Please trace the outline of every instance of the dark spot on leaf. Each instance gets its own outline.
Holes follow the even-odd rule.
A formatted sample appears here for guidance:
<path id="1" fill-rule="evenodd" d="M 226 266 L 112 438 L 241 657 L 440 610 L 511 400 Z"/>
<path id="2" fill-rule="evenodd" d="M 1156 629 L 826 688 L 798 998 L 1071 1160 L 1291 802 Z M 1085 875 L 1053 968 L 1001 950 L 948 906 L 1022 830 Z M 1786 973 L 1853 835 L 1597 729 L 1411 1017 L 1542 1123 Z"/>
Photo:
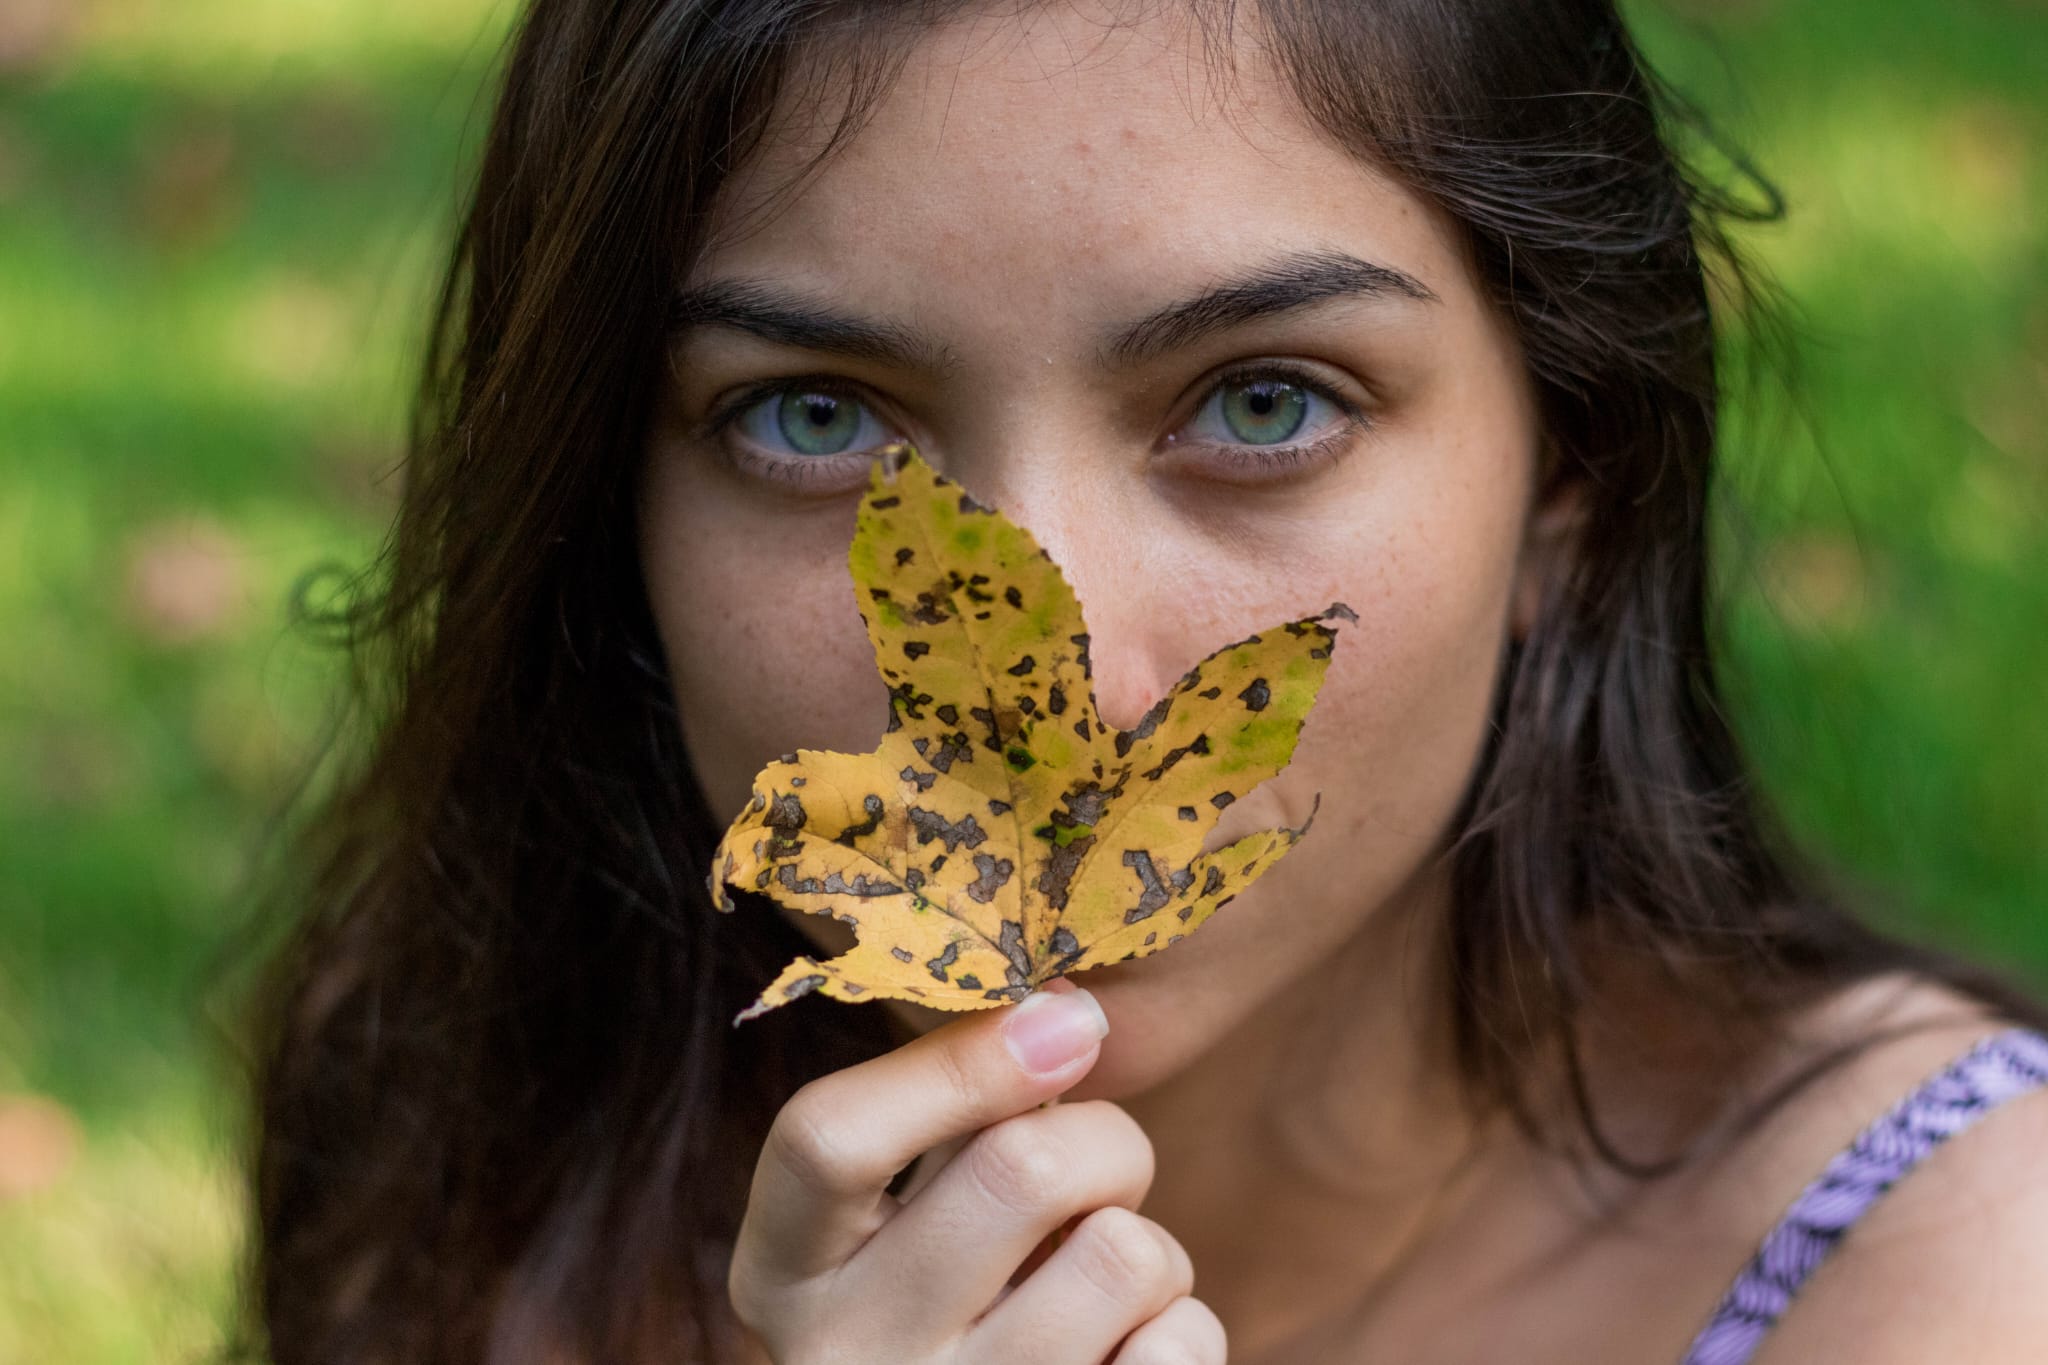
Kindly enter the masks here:
<path id="1" fill-rule="evenodd" d="M 1086 742 L 1090 737 L 1088 726 L 1085 718 L 1076 720 L 1073 727 L 1079 738 Z"/>
<path id="2" fill-rule="evenodd" d="M 1084 951 L 1072 931 L 1064 925 L 1055 930 L 1048 941 L 1048 949 L 1053 959 L 1050 966 L 1055 973 L 1064 972 Z"/>
<path id="3" fill-rule="evenodd" d="M 890 690 L 892 702 L 892 714 L 898 710 L 906 717 L 913 720 L 920 720 L 924 718 L 919 708 L 932 702 L 932 695 L 917 691 L 913 683 L 905 682 Z"/>
<path id="4" fill-rule="evenodd" d="M 1128 731 L 1119 731 L 1115 741 L 1115 750 L 1118 757 L 1125 757 L 1134 743 L 1152 735 L 1171 710 L 1172 698 L 1170 694 L 1159 699 L 1143 716 L 1137 726 Z"/>
<path id="5" fill-rule="evenodd" d="M 1004 920 L 1002 925 L 997 946 L 1007 959 L 1006 978 L 1012 985 L 1028 983 L 1031 975 L 1031 964 L 1023 938 L 1022 926 L 1018 921 Z"/>
<path id="6" fill-rule="evenodd" d="M 924 641 L 913 640 L 904 642 L 903 651 L 907 658 L 915 660 L 930 652 L 931 647 L 929 643 Z"/>
<path id="7" fill-rule="evenodd" d="M 912 806 L 908 812 L 909 822 L 916 833 L 920 846 L 936 839 L 942 840 L 948 854 L 962 844 L 971 849 L 979 846 L 988 836 L 970 813 L 956 822 L 949 822 L 938 812 Z"/>
<path id="8" fill-rule="evenodd" d="M 944 737 L 939 753 L 931 756 L 928 761 L 940 773 L 948 772 L 955 761 L 973 762 L 972 751 L 963 732 Z"/>
<path id="9" fill-rule="evenodd" d="M 902 780 L 915 784 L 920 792 L 928 790 L 936 781 L 936 773 L 921 773 L 912 766 L 907 765 L 898 775 Z"/>
<path id="10" fill-rule="evenodd" d="M 1067 818 L 1074 824 L 1092 826 L 1100 822 L 1110 800 L 1121 791 L 1121 779 L 1116 788 L 1107 792 L 1092 784 L 1077 787 L 1062 795 L 1061 799 Z M 1057 821 L 1060 817 L 1057 812 L 1054 817 Z"/>
<path id="11" fill-rule="evenodd" d="M 1013 746 L 1006 751 L 1005 757 L 1010 766 L 1018 772 L 1026 771 L 1036 763 L 1035 757 L 1027 750 L 1018 746 Z"/>
<path id="12" fill-rule="evenodd" d="M 895 564 L 900 567 L 914 561 L 914 550 L 907 546 L 896 549 L 894 558 Z"/>
<path id="13" fill-rule="evenodd" d="M 1018 609 L 1022 609 L 1022 600 L 1020 591 L 1015 585 L 1004 588 L 1004 599 L 1009 606 Z"/>
<path id="14" fill-rule="evenodd" d="M 785 888 L 795 893 L 849 895 L 861 898 L 900 895 L 905 888 L 881 878 L 872 879 L 865 873 L 858 873 L 849 883 L 840 870 L 834 869 L 822 880 L 798 876 L 794 865 L 785 863 L 778 868 L 779 879 Z"/>
<path id="15" fill-rule="evenodd" d="M 1018 697 L 1018 709 L 1024 716 L 1031 716 L 1036 714 L 1037 706 L 1036 699 L 1028 694 Z"/>
<path id="16" fill-rule="evenodd" d="M 765 821 L 770 828 L 785 831 L 794 831 L 802 828 L 807 816 L 798 797 L 794 793 L 776 795 L 771 802 Z"/>
<path id="17" fill-rule="evenodd" d="M 1198 694 L 1205 699 L 1212 700 L 1220 696 L 1221 690 L 1220 686 L 1213 686 L 1204 689 Z"/>
<path id="18" fill-rule="evenodd" d="M 958 510 L 963 513 L 978 512 L 988 512 L 989 508 L 973 499 L 969 494 L 962 492 L 959 497 L 958 504 Z"/>
<path id="19" fill-rule="evenodd" d="M 1051 715 L 1057 716 L 1063 714 L 1067 704 L 1064 690 L 1060 684 L 1056 683 L 1049 688 L 1047 703 L 1047 708 Z"/>
<path id="20" fill-rule="evenodd" d="M 1235 798 L 1234 794 L 1226 790 L 1213 795 L 1210 799 L 1213 806 L 1219 810 L 1225 809 L 1234 802 Z"/>
<path id="21" fill-rule="evenodd" d="M 1011 676 L 1020 677 L 1029 675 L 1035 667 L 1035 657 L 1026 653 L 1017 663 L 1005 671 Z"/>
<path id="22" fill-rule="evenodd" d="M 1093 833 L 1079 837 L 1064 846 L 1055 845 L 1049 850 L 1045 865 L 1035 886 L 1052 908 L 1062 910 L 1066 907 L 1069 885 L 1087 851 L 1095 841 Z"/>
<path id="23" fill-rule="evenodd" d="M 811 974 L 797 980 L 786 987 L 784 992 L 785 1000 L 793 1000 L 810 992 L 825 984 L 828 978 L 821 974 Z"/>
<path id="24" fill-rule="evenodd" d="M 1176 764 L 1189 753 L 1206 754 L 1208 750 L 1205 734 L 1197 736 L 1195 740 L 1186 745 L 1178 746 L 1166 753 L 1159 764 L 1148 770 L 1142 775 L 1146 781 L 1158 781 L 1167 770 Z"/>
<path id="25" fill-rule="evenodd" d="M 974 613 L 974 620 L 987 620 L 991 618 L 993 612 L 986 610 Z"/>
<path id="26" fill-rule="evenodd" d="M 925 964 L 935 979 L 944 984 L 948 980 L 945 969 L 951 966 L 956 961 L 958 954 L 958 941 L 949 943 L 940 955 L 928 960 Z"/>
<path id="27" fill-rule="evenodd" d="M 1148 947 L 1154 944 L 1157 938 L 1157 931 L 1148 932 L 1146 937 L 1143 941 L 1143 945 Z"/>
<path id="28" fill-rule="evenodd" d="M 957 725 L 959 713 L 956 705 L 950 702 L 937 707 L 934 714 L 941 722 L 949 726 Z"/>
<path id="29" fill-rule="evenodd" d="M 977 990 L 982 988 L 982 984 L 976 974 L 963 974 L 956 979 L 955 984 L 962 989 Z"/>
<path id="30" fill-rule="evenodd" d="M 1010 803 L 997 799 L 991 798 L 988 804 L 992 813 L 999 815 L 1007 813 L 1013 808 Z"/>
<path id="31" fill-rule="evenodd" d="M 979 875 L 976 880 L 965 888 L 969 896 L 984 905 L 993 901 L 1001 887 L 1007 883 L 1014 870 L 1014 862 L 1006 858 L 999 859 L 989 854 L 974 854 L 974 862 Z"/>
<path id="32" fill-rule="evenodd" d="M 857 839 L 871 834 L 878 828 L 884 813 L 885 805 L 880 796 L 875 794 L 868 794 L 863 797 L 862 805 L 866 820 L 847 827 L 836 836 L 834 841 L 851 848 Z"/>
<path id="33" fill-rule="evenodd" d="M 1254 712 L 1263 711 L 1270 701 L 1270 690 L 1265 678 L 1260 677 L 1255 679 L 1237 696 L 1246 703 L 1248 709 Z"/>
<path id="34" fill-rule="evenodd" d="M 1224 884 L 1224 876 L 1220 868 L 1212 863 L 1207 868 L 1201 894 L 1206 897 L 1214 894 Z"/>
<path id="35" fill-rule="evenodd" d="M 1197 819 L 1197 813 L 1192 806 L 1180 806 L 1177 811 L 1177 817 L 1183 821 L 1193 821 Z M 911 770 L 906 769 L 906 774 Z"/>
<path id="36" fill-rule="evenodd" d="M 912 961 L 914 956 L 910 951 L 900 947 L 891 947 L 890 952 L 897 960 L 908 963 Z"/>
<path id="37" fill-rule="evenodd" d="M 901 496 L 892 495 L 876 499 L 869 505 L 876 510 L 885 510 L 901 505 Z"/>
<path id="38" fill-rule="evenodd" d="M 1136 906 L 1124 913 L 1123 922 L 1128 925 L 1145 919 L 1167 904 L 1171 897 L 1166 885 L 1160 879 L 1148 851 L 1140 849 L 1127 849 L 1122 856 L 1123 863 L 1135 871 L 1141 883 L 1141 895 Z"/>

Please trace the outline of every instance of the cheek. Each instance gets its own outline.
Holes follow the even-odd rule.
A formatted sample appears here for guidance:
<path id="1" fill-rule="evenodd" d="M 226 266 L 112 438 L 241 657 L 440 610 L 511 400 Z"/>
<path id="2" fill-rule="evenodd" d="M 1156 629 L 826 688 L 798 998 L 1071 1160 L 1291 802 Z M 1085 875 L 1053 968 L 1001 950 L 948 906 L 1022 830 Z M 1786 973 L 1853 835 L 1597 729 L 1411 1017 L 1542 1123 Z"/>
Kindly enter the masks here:
<path id="1" fill-rule="evenodd" d="M 1300 537 L 1291 582 L 1315 585 L 1312 600 L 1344 599 L 1360 618 L 1342 629 L 1332 667 L 1286 771 L 1230 810 L 1208 842 L 1211 847 L 1279 822 L 1298 823 L 1316 792 L 1322 795 L 1315 825 L 1300 844 L 1189 941 L 1158 957 L 1101 969 L 1086 980 L 1112 1019 L 1112 1044 L 1073 1098 L 1124 1098 L 1157 1084 L 1233 1034 L 1265 1001 L 1322 998 L 1352 969 L 1373 973 L 1407 936 L 1400 928 L 1410 914 L 1442 914 L 1441 853 L 1483 747 L 1502 660 L 1524 512 L 1519 464 L 1476 433 L 1469 452 L 1445 451 L 1430 475 L 1387 480 L 1342 519 L 1343 533 Z M 1257 615 L 1277 618 L 1296 604 L 1293 587 Z"/>
<path id="2" fill-rule="evenodd" d="M 656 467 L 643 489 L 642 564 L 671 671 L 683 733 L 696 775 L 713 818 L 725 819 L 745 806 L 754 776 L 769 760 L 799 747 L 861 752 L 871 748 L 887 721 L 888 703 L 855 602 L 845 559 L 853 515 L 815 517 L 815 524 L 794 527 L 789 517 L 761 519 L 729 499 L 710 498 L 687 473 Z"/>

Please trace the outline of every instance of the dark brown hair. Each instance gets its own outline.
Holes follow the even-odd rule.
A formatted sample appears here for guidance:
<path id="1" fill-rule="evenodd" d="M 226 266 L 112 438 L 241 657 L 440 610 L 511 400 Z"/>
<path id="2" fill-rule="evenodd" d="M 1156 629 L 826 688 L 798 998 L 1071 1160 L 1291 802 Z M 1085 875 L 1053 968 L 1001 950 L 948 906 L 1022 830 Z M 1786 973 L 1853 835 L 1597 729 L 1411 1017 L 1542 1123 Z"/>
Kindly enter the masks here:
<path id="1" fill-rule="evenodd" d="M 634 547 L 635 468 L 666 350 L 667 300 L 699 244 L 708 205 L 788 90 L 848 91 L 827 156 L 885 89 L 916 32 L 966 7 L 935 0 L 534 0 L 517 36 L 437 316 L 396 525 L 380 562 L 325 619 L 350 648 L 358 686 L 339 779 L 305 822 L 280 899 L 293 923 L 251 1004 L 256 1052 L 251 1346 L 283 1364 L 725 1360 L 724 1261 L 768 1119 L 802 1081 L 895 1045 L 882 1010 L 791 1006 L 735 1032 L 728 1021 L 804 943 L 773 913 L 714 914 L 705 895 L 706 857 L 720 830 L 692 778 Z M 1687 998 L 1762 1037 L 1828 987 L 1897 967 L 1933 969 L 2019 1011 L 1997 988 L 1866 931 L 1798 874 L 1768 827 L 1720 701 L 1709 650 L 1708 506 L 1723 387 L 1709 275 L 1752 323 L 1770 312 L 1726 236 L 1731 221 L 1775 212 L 1775 194 L 1735 156 L 1736 190 L 1709 183 L 1683 153 L 1712 143 L 1705 124 L 1648 70 L 1609 0 L 1265 0 L 1257 15 L 1308 115 L 1461 224 L 1487 294 L 1517 331 L 1538 396 L 1551 480 L 1581 485 L 1588 514 L 1576 561 L 1503 665 L 1494 729 L 1456 825 L 1448 997 L 1472 1093 L 1537 1122 L 1528 1059 L 1573 1048 L 1574 1022 L 1590 995 L 1589 941 L 1655 962 Z M 1220 64 L 1232 54 L 1230 2 L 1187 5 Z M 1600 1144 L 1582 1088 L 1578 1118 Z"/>

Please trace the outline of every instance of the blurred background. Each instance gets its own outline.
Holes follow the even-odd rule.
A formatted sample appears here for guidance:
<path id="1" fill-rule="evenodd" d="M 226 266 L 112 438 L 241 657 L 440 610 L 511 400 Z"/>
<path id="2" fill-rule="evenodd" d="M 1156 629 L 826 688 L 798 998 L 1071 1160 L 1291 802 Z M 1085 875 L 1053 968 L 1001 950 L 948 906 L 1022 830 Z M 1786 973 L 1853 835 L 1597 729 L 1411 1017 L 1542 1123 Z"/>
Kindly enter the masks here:
<path id="1" fill-rule="evenodd" d="M 241 1240 L 234 1158 L 242 1122 L 226 1034 L 236 978 L 220 966 L 283 798 L 322 733 L 336 662 L 286 622 L 291 585 L 316 564 L 367 560 L 390 513 L 409 368 L 511 7 L 493 0 L 0 0 L 0 1365 L 194 1360 L 219 1338 Z M 1647 0 L 1629 7 L 1650 53 L 1785 190 L 1791 214 L 1744 237 L 1796 304 L 1803 396 L 1752 402 L 1727 442 L 1730 675 L 1748 739 L 1794 828 L 1846 874 L 1883 891 L 1890 922 L 2048 982 L 2048 154 L 2048 12 L 2038 0 Z"/>

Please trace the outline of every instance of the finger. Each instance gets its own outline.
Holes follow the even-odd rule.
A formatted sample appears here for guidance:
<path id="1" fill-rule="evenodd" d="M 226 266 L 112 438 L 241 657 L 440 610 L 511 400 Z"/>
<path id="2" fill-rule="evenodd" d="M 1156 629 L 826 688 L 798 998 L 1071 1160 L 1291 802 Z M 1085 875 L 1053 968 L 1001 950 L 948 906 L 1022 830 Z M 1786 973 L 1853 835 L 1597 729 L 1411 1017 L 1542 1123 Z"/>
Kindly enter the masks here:
<path id="1" fill-rule="evenodd" d="M 1001 1300 L 967 1334 L 965 1358 L 977 1361 L 1100 1361 L 1109 1356 L 1123 1339 L 1193 1287 L 1193 1269 L 1186 1252 L 1159 1224 L 1127 1209 L 1113 1205 L 1091 1212 L 1036 1273 Z"/>
<path id="2" fill-rule="evenodd" d="M 951 1139 L 929 1150 L 917 1158 L 909 1180 L 894 1194 L 898 1204 L 905 1204 L 916 1198 L 921 1191 L 929 1186 L 967 1143 L 973 1135 L 965 1135 Z"/>
<path id="3" fill-rule="evenodd" d="M 1113 1358 L 1112 1365 L 1227 1365 L 1227 1339 L 1224 1327 L 1211 1309 L 1199 1299 L 1183 1296 L 1128 1336 Z"/>
<path id="4" fill-rule="evenodd" d="M 925 1190 L 901 1209 L 848 1263 L 843 1276 L 851 1294 L 906 1299 L 890 1313 L 918 1334 L 959 1332 L 986 1310 L 1037 1245 L 1072 1214 L 1112 1205 L 1136 1211 L 1153 1181 L 1153 1148 L 1136 1121 L 1112 1103 L 1098 1100 L 1027 1112 L 989 1127 L 974 1137 Z M 915 1296 L 902 1294 L 904 1285 L 915 1285 Z"/>
<path id="5" fill-rule="evenodd" d="M 772 1281 L 799 1281 L 837 1267 L 887 1219 L 886 1186 L 913 1158 L 933 1147 L 1031 1108 L 1075 1084 L 1097 1058 L 1108 1024 L 1090 993 L 1068 985 L 1065 990 L 1040 989 L 1018 1004 L 946 1024 L 877 1059 L 827 1075 L 804 1086 L 778 1111 L 757 1163 L 746 1216 L 734 1253 L 746 1273 Z"/>

